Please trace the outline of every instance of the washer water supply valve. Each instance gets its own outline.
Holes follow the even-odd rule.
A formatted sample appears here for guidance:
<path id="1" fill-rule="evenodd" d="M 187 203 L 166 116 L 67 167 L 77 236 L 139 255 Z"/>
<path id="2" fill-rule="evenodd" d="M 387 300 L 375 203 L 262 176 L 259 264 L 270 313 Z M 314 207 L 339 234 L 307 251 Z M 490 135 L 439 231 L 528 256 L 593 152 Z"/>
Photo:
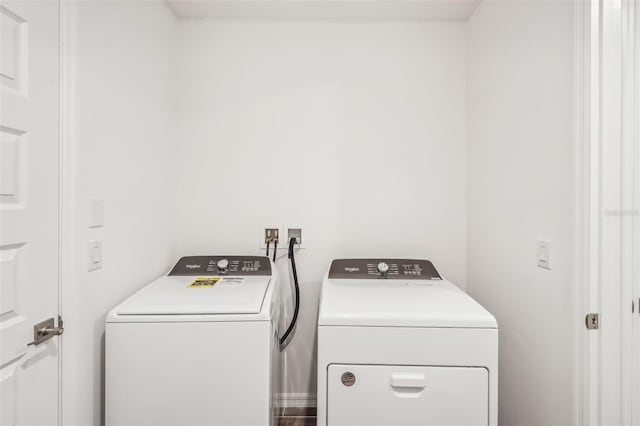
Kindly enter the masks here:
<path id="1" fill-rule="evenodd" d="M 279 240 L 279 232 L 278 228 L 265 228 L 265 234 L 266 252 L 266 256 L 269 257 L 269 253 L 270 243 L 273 242 L 274 246 L 273 260 L 275 263 L 277 252 L 277 247 Z"/>

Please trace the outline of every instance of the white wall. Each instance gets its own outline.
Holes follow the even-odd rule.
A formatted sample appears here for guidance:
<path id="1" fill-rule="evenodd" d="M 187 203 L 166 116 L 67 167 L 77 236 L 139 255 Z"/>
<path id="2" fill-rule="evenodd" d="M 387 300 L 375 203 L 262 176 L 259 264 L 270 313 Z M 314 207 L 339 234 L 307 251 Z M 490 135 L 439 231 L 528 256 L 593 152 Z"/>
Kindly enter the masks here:
<path id="1" fill-rule="evenodd" d="M 63 342 L 63 424 L 83 426 L 101 424 L 103 414 L 103 383 L 104 318 L 109 309 L 136 289 L 165 271 L 173 262 L 175 195 L 173 155 L 176 149 L 173 117 L 175 78 L 174 67 L 175 19 L 162 2 L 92 2 L 67 3 L 72 26 L 65 54 L 69 68 L 64 82 L 69 86 L 65 100 L 69 103 L 65 119 L 68 126 L 65 138 L 71 157 L 67 172 L 70 178 L 69 209 L 64 212 L 65 235 L 72 238 L 65 254 L 68 262 L 63 284 L 63 312 L 66 330 Z M 103 240 L 103 269 L 91 273 L 86 270 L 87 242 L 94 239 Z M 100 229 L 88 229 L 89 198 L 104 198 L 105 226 Z"/>
<path id="2" fill-rule="evenodd" d="M 481 3 L 468 25 L 468 194 L 467 274 L 469 292 L 497 317 L 500 328 L 500 423 L 504 425 L 570 425 L 572 421 L 573 395 L 574 320 L 573 243 L 574 216 L 573 101 L 574 76 L 573 61 L 573 10 L 571 2 L 504 2 L 489 1 Z M 551 271 L 536 267 L 536 241 L 539 237 L 551 241 Z"/>
<path id="3" fill-rule="evenodd" d="M 200 253 L 258 253 L 263 228 L 268 225 L 302 225 L 304 246 L 297 260 L 302 289 L 301 323 L 288 352 L 286 393 L 315 393 L 314 351 L 317 295 L 320 282 L 332 258 L 364 256 L 406 256 L 432 259 L 443 275 L 465 288 L 466 189 L 465 52 L 464 23 L 292 21 L 179 20 L 178 59 L 179 151 L 176 168 L 179 172 L 177 247 L 175 256 Z M 279 262 L 288 277 L 286 259 Z"/>

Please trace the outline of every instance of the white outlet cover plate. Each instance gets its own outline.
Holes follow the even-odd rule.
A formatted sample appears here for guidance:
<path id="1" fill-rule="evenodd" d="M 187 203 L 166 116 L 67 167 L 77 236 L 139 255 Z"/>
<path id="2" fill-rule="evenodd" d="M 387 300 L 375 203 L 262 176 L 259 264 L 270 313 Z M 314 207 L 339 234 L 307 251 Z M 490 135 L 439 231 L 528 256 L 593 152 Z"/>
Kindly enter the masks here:
<path id="1" fill-rule="evenodd" d="M 102 241 L 88 241 L 87 262 L 87 267 L 88 271 L 93 271 L 102 268 Z"/>
<path id="2" fill-rule="evenodd" d="M 104 226 L 104 203 L 103 199 L 91 199 L 89 209 L 89 228 L 96 228 Z"/>
<path id="3" fill-rule="evenodd" d="M 541 268 L 547 269 L 551 269 L 550 266 L 550 242 L 547 240 L 537 240 L 537 266 Z"/>

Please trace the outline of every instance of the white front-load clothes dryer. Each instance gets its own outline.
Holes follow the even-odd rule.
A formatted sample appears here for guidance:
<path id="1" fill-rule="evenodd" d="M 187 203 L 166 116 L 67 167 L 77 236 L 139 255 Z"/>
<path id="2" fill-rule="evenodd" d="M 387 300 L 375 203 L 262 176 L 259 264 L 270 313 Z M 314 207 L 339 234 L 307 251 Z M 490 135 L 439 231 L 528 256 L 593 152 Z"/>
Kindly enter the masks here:
<path id="1" fill-rule="evenodd" d="M 181 258 L 171 272 L 141 289 L 112 310 L 106 318 L 106 425 L 111 426 L 260 426 L 275 425 L 275 396 L 277 392 L 279 372 L 279 348 L 277 330 L 279 310 L 276 267 L 268 258 L 260 256 L 193 256 Z"/>
<path id="2" fill-rule="evenodd" d="M 495 318 L 468 295 L 453 284 L 443 279 L 429 261 L 410 259 L 341 259 L 333 261 L 322 285 L 318 323 L 318 375 L 317 388 L 318 426 L 497 426 L 498 348 L 498 330 Z"/>

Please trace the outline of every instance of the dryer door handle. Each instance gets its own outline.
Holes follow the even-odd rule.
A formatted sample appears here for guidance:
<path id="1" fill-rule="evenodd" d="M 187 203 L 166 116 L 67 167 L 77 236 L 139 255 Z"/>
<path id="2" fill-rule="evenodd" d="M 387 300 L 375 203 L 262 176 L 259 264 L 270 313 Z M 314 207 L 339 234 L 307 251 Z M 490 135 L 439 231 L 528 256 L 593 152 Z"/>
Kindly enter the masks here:
<path id="1" fill-rule="evenodd" d="M 391 387 L 398 389 L 399 388 L 409 388 L 418 391 L 424 389 L 426 385 L 426 379 L 424 374 L 416 373 L 393 373 L 390 378 L 390 383 Z"/>

